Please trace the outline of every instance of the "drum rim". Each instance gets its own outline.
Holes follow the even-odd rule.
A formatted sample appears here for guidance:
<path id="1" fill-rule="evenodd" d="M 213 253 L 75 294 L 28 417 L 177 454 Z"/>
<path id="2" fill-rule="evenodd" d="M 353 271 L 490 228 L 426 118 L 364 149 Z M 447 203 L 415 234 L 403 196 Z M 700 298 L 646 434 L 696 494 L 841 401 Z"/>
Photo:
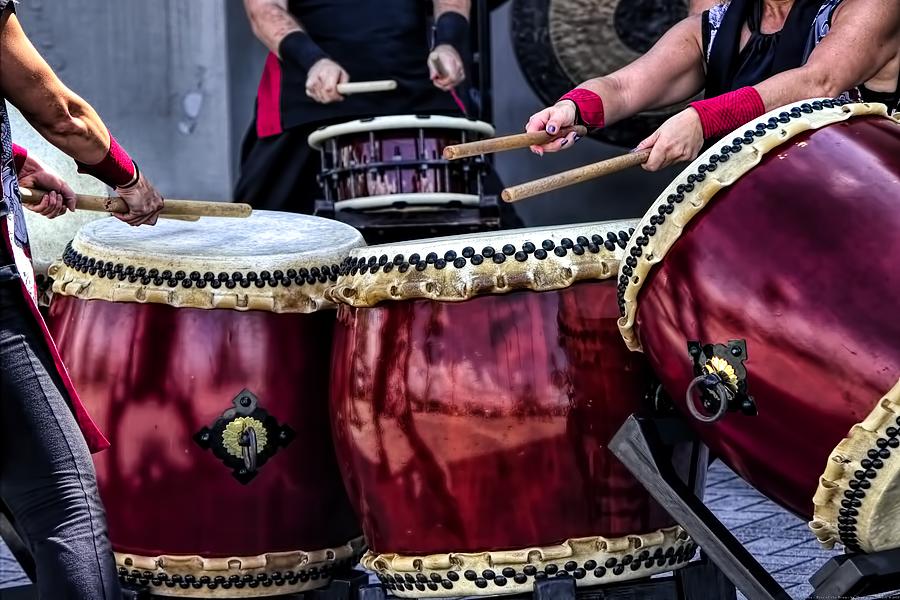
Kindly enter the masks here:
<path id="1" fill-rule="evenodd" d="M 864 468 L 860 462 L 870 459 L 869 452 L 881 450 L 878 440 L 896 439 L 900 423 L 900 386 L 899 381 L 884 395 L 866 418 L 852 427 L 846 438 L 839 443 L 830 455 L 813 499 L 814 514 L 809 526 L 820 542 L 830 549 L 836 543 L 842 543 L 851 551 L 874 552 L 897 548 L 900 544 L 900 534 L 893 519 L 885 519 L 882 515 L 896 513 L 900 491 L 900 460 L 895 455 L 897 450 L 889 450 L 889 458 L 883 458 L 879 468 Z M 870 485 L 850 521 L 845 520 L 846 510 L 841 507 L 848 494 L 854 494 L 851 482 L 868 480 Z M 849 534 L 840 534 L 845 523 L 850 525 Z"/>
<path id="2" fill-rule="evenodd" d="M 677 569 L 685 565 L 696 551 L 697 546 L 682 527 L 677 525 L 646 533 L 610 538 L 599 536 L 569 539 L 555 545 L 539 546 L 510 550 L 421 555 L 367 552 L 360 561 L 362 565 L 376 573 L 383 581 L 393 584 L 405 582 L 388 590 L 400 598 L 457 597 L 523 593 L 532 589 L 536 572 L 529 575 L 526 571 L 527 566 L 543 571 L 553 565 L 558 572 L 585 571 L 576 583 L 585 586 L 619 582 Z M 426 590 L 409 588 L 404 584 L 410 581 L 407 576 L 414 578 L 413 583 L 438 584 Z M 638 561 L 640 553 L 647 551 L 647 558 Z M 454 572 L 453 580 L 447 576 Z M 640 568 L 632 568 L 635 562 Z"/>
<path id="3" fill-rule="evenodd" d="M 62 259 L 50 266 L 49 275 L 54 280 L 52 293 L 88 300 L 164 304 L 177 308 L 185 307 L 206 309 L 255 310 L 280 313 L 310 313 L 332 306 L 326 294 L 337 279 L 341 263 L 353 248 L 366 245 L 361 233 L 345 223 L 308 215 L 285 213 L 305 221 L 312 219 L 323 222 L 346 233 L 345 244 L 326 253 L 316 246 L 305 252 L 261 256 L 201 257 L 184 254 L 153 255 L 146 251 L 116 249 L 93 232 L 104 221 L 95 221 L 83 227 L 68 247 Z M 195 223 L 174 221 L 168 226 L 189 229 Z M 256 211 L 266 216 L 276 211 Z M 323 246 L 329 243 L 329 239 L 322 239 Z"/>
<path id="4" fill-rule="evenodd" d="M 508 293 L 517 290 L 546 291 L 564 289 L 579 281 L 606 280 L 616 275 L 634 220 L 618 220 L 498 231 L 409 241 L 355 249 L 342 266 L 341 275 L 329 295 L 330 300 L 356 307 L 372 307 L 382 302 L 421 299 L 437 301 L 463 301 L 481 295 Z"/>
<path id="5" fill-rule="evenodd" d="M 885 104 L 861 103 L 823 98 L 811 98 L 777 108 L 726 135 L 708 151 L 702 154 L 677 176 L 650 207 L 635 229 L 642 233 L 631 237 L 624 256 L 633 257 L 632 266 L 623 259 L 619 272 L 619 328 L 628 348 L 634 351 L 643 351 L 635 324 L 640 290 L 654 267 L 663 260 L 692 218 L 699 214 L 721 189 L 731 186 L 758 164 L 764 156 L 799 134 L 860 116 L 883 116 L 890 119 Z M 663 207 L 668 207 L 664 224 L 656 225 L 656 219 Z M 745 134 L 755 130 L 763 131 L 748 143 Z M 694 180 L 702 173 L 702 181 Z"/>
<path id="6" fill-rule="evenodd" d="M 491 137 L 496 133 L 493 126 L 483 121 L 444 115 L 391 115 L 366 118 L 325 126 L 316 130 L 308 136 L 308 145 L 315 150 L 321 150 L 323 142 L 340 136 L 379 131 L 406 129 L 446 129 L 464 131 L 479 134 L 485 137 Z"/>
<path id="7" fill-rule="evenodd" d="M 477 206 L 480 202 L 480 197 L 474 194 L 448 193 L 433 192 L 435 193 L 411 193 L 364 196 L 334 202 L 335 210 L 389 208 L 400 201 L 410 205 L 446 205 L 452 202 L 459 202 L 464 206 Z"/>

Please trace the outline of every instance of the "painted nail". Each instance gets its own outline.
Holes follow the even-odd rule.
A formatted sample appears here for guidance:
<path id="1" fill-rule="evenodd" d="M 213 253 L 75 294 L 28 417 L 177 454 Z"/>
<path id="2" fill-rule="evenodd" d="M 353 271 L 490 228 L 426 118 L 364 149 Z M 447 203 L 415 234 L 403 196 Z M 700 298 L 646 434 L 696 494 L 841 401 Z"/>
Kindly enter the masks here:
<path id="1" fill-rule="evenodd" d="M 546 128 L 547 132 L 552 135 L 553 134 L 555 134 L 557 130 L 556 126 L 552 125 L 548 125 Z"/>
<path id="2" fill-rule="evenodd" d="M 583 138 L 581 137 L 583 136 L 579 135 L 576 134 L 573 139 L 573 143 L 578 141 Z"/>
<path id="3" fill-rule="evenodd" d="M 568 142 L 569 140 L 567 139 L 563 139 L 560 145 L 561 145 L 561 147 L 565 146 Z"/>

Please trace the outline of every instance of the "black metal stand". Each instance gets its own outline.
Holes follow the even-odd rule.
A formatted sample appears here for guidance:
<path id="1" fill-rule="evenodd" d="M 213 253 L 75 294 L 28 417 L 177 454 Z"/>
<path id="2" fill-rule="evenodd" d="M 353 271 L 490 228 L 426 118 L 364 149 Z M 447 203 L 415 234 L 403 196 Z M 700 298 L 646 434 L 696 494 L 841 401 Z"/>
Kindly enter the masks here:
<path id="1" fill-rule="evenodd" d="M 667 460 L 658 458 L 665 456 L 664 450 L 675 439 L 692 439 L 693 435 L 681 419 L 642 419 L 632 416 L 623 425 L 611 441 L 610 448 L 649 492 L 686 530 L 720 571 L 750 600 L 790 600 L 790 596 L 712 513 L 689 487 L 676 474 Z M 900 549 L 870 554 L 848 555 L 833 558 L 809 579 L 815 590 L 808 600 L 833 600 L 900 590 Z"/>

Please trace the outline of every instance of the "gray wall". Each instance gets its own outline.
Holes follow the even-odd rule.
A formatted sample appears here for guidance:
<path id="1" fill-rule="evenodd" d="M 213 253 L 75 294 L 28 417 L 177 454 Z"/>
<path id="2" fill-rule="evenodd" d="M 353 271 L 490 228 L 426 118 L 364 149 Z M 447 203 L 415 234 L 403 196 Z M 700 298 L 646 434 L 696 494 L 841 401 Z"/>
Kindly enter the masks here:
<path id="1" fill-rule="evenodd" d="M 252 115 L 255 92 L 265 53 L 250 31 L 240 0 L 24 0 L 18 10 L 24 28 L 63 80 L 96 107 L 105 121 L 167 197 L 229 199 L 241 139 Z M 519 209 L 529 225 L 640 216 L 675 173 L 649 174 L 637 169 L 522 202 Z M 510 44 L 510 2 L 492 16 L 495 119 L 497 133 L 520 132 L 529 115 L 543 107 L 522 76 Z M 498 155 L 496 166 L 505 183 L 512 184 L 609 157 L 624 150 L 585 139 L 570 151 L 540 158 L 525 150 Z M 17 122 L 14 134 L 20 138 L 27 135 Z"/>

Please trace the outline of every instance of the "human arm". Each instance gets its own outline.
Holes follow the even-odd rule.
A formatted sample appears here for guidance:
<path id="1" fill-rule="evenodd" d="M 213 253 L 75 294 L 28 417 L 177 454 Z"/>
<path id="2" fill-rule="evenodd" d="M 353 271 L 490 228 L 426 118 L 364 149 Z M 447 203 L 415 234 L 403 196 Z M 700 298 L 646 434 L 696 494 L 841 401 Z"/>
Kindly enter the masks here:
<path id="1" fill-rule="evenodd" d="M 0 87 L 3 94 L 44 138 L 77 161 L 81 170 L 98 178 L 116 189 L 128 205 L 130 211 L 119 218 L 134 225 L 155 223 L 163 201 L 152 186 L 145 180 L 127 154 L 115 141 L 100 118 L 91 106 L 62 83 L 27 38 L 14 13 L 6 9 L 0 16 Z"/>
<path id="2" fill-rule="evenodd" d="M 287 0 L 244 0 L 244 4 L 254 35 L 283 62 L 294 64 L 307 72 L 305 88 L 308 96 L 321 103 L 329 103 L 343 100 L 343 96 L 337 92 L 337 84 L 349 81 L 349 75 L 339 64 L 329 58 L 308 34 L 294 15 L 290 13 Z"/>
<path id="3" fill-rule="evenodd" d="M 436 87 L 445 91 L 453 89 L 465 79 L 465 63 L 463 57 L 469 55 L 469 19 L 471 7 L 471 0 L 433 0 L 435 25 L 434 38 L 434 47 L 429 56 L 428 65 L 430 76 Z M 435 61 L 440 65 L 440 69 L 436 68 Z"/>
<path id="4" fill-rule="evenodd" d="M 675 162 L 691 160 L 697 156 L 705 139 L 717 138 L 770 110 L 808 98 L 819 97 L 832 98 L 877 76 L 891 63 L 897 64 L 900 50 L 900 4 L 871 0 L 845 0 L 832 19 L 831 30 L 812 52 L 804 65 L 775 75 L 755 85 L 696 103 L 670 119 L 639 145 L 638 149 L 653 148 L 644 169 L 657 170 Z M 897 72 L 895 68 L 886 83 L 895 87 Z"/>
<path id="5" fill-rule="evenodd" d="M 681 21 L 668 31 L 646 54 L 614 73 L 586 81 L 576 88 L 583 94 L 595 96 L 600 105 L 593 122 L 585 122 L 590 126 L 599 127 L 611 124 L 634 115 L 644 110 L 672 105 L 694 96 L 704 85 L 701 21 L 701 16 L 692 16 Z M 552 134 L 575 123 L 578 113 L 576 101 L 563 99 L 556 104 L 533 115 L 526 125 L 526 132 L 545 131 Z M 537 153 L 558 150 L 566 145 L 575 134 L 532 148 Z"/>

